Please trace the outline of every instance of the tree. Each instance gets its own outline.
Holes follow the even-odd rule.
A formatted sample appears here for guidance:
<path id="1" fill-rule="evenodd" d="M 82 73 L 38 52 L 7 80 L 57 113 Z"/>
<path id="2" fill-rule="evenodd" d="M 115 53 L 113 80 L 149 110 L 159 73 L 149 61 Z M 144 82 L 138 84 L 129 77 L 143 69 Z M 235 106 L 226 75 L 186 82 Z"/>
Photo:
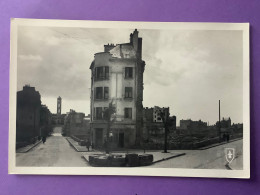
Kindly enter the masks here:
<path id="1" fill-rule="evenodd" d="M 105 143 L 106 151 L 107 155 L 110 151 L 109 150 L 110 143 L 109 142 L 109 134 L 111 125 L 113 124 L 116 118 L 117 117 L 113 117 L 113 120 L 112 117 L 116 112 L 116 108 L 113 104 L 113 100 L 109 103 L 109 107 L 104 110 L 103 115 L 104 120 L 106 120 L 107 124 L 106 140 L 106 145 Z"/>

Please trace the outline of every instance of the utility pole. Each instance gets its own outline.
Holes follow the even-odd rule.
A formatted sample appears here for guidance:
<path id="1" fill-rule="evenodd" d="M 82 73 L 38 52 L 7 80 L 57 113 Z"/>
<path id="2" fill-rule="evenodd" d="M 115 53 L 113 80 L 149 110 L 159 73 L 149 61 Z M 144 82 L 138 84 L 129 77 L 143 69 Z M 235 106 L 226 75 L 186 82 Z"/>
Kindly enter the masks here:
<path id="1" fill-rule="evenodd" d="M 219 123 L 218 127 L 219 133 L 219 142 L 221 142 L 221 129 L 220 116 L 220 99 L 219 102 Z"/>
<path id="2" fill-rule="evenodd" d="M 167 153 L 167 134 L 168 128 L 166 122 L 165 124 L 165 132 L 164 145 L 164 153 Z"/>
<path id="3" fill-rule="evenodd" d="M 165 134 L 164 139 L 164 153 L 167 153 L 167 140 L 168 134 L 167 136 L 168 131 L 169 119 L 169 114 L 168 110 L 162 110 L 164 111 L 160 111 L 160 115 L 163 121 L 164 125 L 164 131 L 165 129 L 164 136 Z"/>

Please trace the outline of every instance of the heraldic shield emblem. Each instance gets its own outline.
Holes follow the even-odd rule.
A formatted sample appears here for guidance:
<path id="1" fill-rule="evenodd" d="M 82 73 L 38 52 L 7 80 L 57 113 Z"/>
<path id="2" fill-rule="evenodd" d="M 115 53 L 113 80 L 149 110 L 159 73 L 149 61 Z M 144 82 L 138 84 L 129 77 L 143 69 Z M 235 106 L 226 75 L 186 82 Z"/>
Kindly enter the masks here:
<path id="1" fill-rule="evenodd" d="M 233 148 L 225 148 L 225 153 L 226 159 L 228 162 L 229 163 L 230 163 L 234 160 L 235 156 L 235 149 Z"/>

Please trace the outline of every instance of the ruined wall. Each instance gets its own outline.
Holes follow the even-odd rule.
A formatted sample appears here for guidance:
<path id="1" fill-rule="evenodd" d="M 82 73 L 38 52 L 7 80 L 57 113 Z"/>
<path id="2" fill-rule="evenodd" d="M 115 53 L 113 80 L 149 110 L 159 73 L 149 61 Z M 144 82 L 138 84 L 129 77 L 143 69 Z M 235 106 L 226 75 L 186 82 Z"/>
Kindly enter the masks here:
<path id="1" fill-rule="evenodd" d="M 112 57 L 118 58 L 124 59 L 122 58 L 129 59 L 136 59 L 136 52 L 131 44 L 118 44 L 117 46 L 110 50 L 110 52 L 112 55 Z"/>

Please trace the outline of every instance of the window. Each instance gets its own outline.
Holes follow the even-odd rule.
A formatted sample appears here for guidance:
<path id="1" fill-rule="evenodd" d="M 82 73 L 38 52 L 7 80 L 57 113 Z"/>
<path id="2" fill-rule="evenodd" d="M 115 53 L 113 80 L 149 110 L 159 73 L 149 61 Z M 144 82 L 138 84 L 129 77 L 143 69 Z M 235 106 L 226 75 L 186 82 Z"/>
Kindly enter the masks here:
<path id="1" fill-rule="evenodd" d="M 95 80 L 108 80 L 109 78 L 109 67 L 107 66 L 104 66 L 100 67 L 96 67 L 95 70 Z"/>
<path id="2" fill-rule="evenodd" d="M 103 99 L 103 88 L 101 87 L 96 87 L 95 94 L 95 99 Z"/>
<path id="3" fill-rule="evenodd" d="M 109 87 L 104 87 L 104 99 L 108 99 L 109 97 Z"/>
<path id="4" fill-rule="evenodd" d="M 133 78 L 133 67 L 126 67 L 125 70 L 125 78 Z"/>
<path id="5" fill-rule="evenodd" d="M 101 87 L 96 87 L 95 90 L 95 100 L 109 99 L 109 87 L 103 87 L 105 88 Z"/>
<path id="6" fill-rule="evenodd" d="M 124 118 L 128 119 L 132 119 L 132 108 L 125 108 Z"/>
<path id="7" fill-rule="evenodd" d="M 96 107 L 95 110 L 95 119 L 99 120 L 102 119 L 102 107 Z"/>
<path id="8" fill-rule="evenodd" d="M 125 98 L 132 98 L 132 87 L 125 87 Z"/>
<path id="9" fill-rule="evenodd" d="M 97 80 L 99 80 L 103 79 L 103 67 L 96 67 L 95 70 L 95 76 Z"/>

